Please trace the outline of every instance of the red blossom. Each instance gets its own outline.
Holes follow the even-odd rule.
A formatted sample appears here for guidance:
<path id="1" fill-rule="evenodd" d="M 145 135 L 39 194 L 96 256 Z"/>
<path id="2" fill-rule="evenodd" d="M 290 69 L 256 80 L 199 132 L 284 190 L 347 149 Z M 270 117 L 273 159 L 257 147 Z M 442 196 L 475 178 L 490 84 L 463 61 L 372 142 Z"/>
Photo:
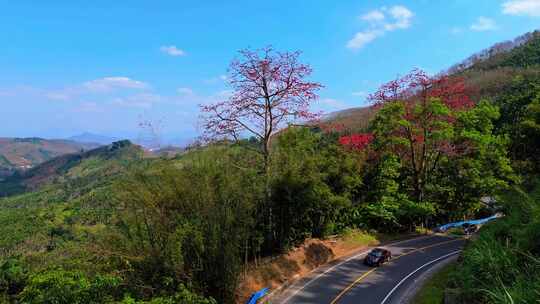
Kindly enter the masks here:
<path id="1" fill-rule="evenodd" d="M 389 102 L 396 101 L 408 102 L 413 104 L 417 102 L 426 102 L 432 98 L 439 98 L 450 108 L 454 110 L 459 110 L 469 108 L 474 106 L 473 102 L 470 98 L 471 88 L 467 87 L 464 79 L 460 77 L 438 76 L 431 76 L 419 69 L 414 69 L 408 74 L 382 85 L 375 93 L 369 95 L 368 98 L 374 105 L 379 106 Z"/>
<path id="2" fill-rule="evenodd" d="M 361 151 L 365 149 L 372 141 L 374 137 L 371 133 L 360 133 L 356 134 L 353 134 L 349 136 L 341 136 L 339 139 L 339 143 L 343 146 L 350 149 L 358 151 Z"/>
<path id="3" fill-rule="evenodd" d="M 207 139 L 232 138 L 237 139 L 242 136 L 249 135 L 256 137 L 264 143 L 264 153 L 267 153 L 270 138 L 289 123 L 316 119 L 318 115 L 309 110 L 310 106 L 318 97 L 316 93 L 323 85 L 306 80 L 313 73 L 310 66 L 299 61 L 300 52 L 276 52 L 270 47 L 258 50 L 240 50 L 241 59 L 233 61 L 230 65 L 228 79 L 233 92 L 228 99 L 208 105 L 202 106 L 204 135 Z"/>
<path id="4" fill-rule="evenodd" d="M 404 112 L 391 119 L 404 120 L 408 123 L 401 123 L 388 130 L 380 130 L 376 138 L 392 140 L 381 141 L 382 145 L 378 145 L 379 152 L 389 149 L 398 155 L 411 170 L 414 192 L 417 200 L 422 201 L 424 188 L 429 177 L 436 169 L 443 157 L 454 157 L 467 152 L 470 148 L 463 144 L 456 144 L 448 131 L 456 122 L 456 112 L 465 111 L 475 106 L 469 95 L 472 93 L 470 88 L 466 86 L 464 79 L 452 76 L 430 76 L 417 68 L 406 75 L 381 86 L 378 91 L 369 96 L 369 100 L 376 106 L 382 106 L 389 103 L 402 103 Z M 437 107 L 432 107 L 437 99 L 446 106 L 449 111 L 442 111 Z"/>

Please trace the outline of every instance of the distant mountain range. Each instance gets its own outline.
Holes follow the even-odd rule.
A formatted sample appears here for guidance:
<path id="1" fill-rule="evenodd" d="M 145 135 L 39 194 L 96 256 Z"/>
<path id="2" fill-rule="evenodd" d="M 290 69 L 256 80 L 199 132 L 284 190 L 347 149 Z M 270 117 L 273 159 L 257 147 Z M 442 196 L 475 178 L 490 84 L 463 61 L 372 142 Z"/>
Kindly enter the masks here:
<path id="1" fill-rule="evenodd" d="M 107 145 L 119 140 L 119 138 L 105 136 L 91 133 L 87 132 L 84 132 L 84 133 L 70 137 L 67 139 L 69 140 L 81 143 L 94 143 L 102 145 Z"/>
<path id="2" fill-rule="evenodd" d="M 156 147 L 156 140 L 145 140 L 140 138 L 128 137 L 115 137 L 97 134 L 88 132 L 85 132 L 78 135 L 72 136 L 66 139 L 73 141 L 81 143 L 93 143 L 102 145 L 106 145 L 122 140 L 127 139 L 134 143 L 142 146 L 148 149 L 160 149 L 172 147 L 184 147 L 188 145 L 194 141 L 194 138 L 188 137 L 181 137 L 165 136 L 159 140 L 159 147 Z"/>

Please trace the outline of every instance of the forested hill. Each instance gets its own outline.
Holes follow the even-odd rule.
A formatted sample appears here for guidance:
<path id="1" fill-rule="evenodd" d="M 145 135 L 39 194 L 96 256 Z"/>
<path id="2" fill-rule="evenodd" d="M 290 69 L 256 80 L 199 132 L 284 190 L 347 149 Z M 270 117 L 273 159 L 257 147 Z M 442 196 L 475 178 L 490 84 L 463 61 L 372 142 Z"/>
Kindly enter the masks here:
<path id="1" fill-rule="evenodd" d="M 60 180 L 75 180 L 83 177 L 87 182 L 90 177 L 98 180 L 102 177 L 114 173 L 114 169 L 105 165 L 114 165 L 116 162 L 121 163 L 133 159 L 140 158 L 143 154 L 143 150 L 138 146 L 132 144 L 128 141 L 121 141 L 87 151 L 80 151 L 59 156 L 44 162 L 28 170 L 17 172 L 11 176 L 0 182 L 0 197 L 3 196 L 16 194 L 37 189 L 47 184 Z"/>
<path id="2" fill-rule="evenodd" d="M 443 73 L 456 77 L 464 77 L 469 85 L 475 90 L 472 97 L 477 101 L 483 98 L 489 98 L 496 101 L 500 98 L 504 98 L 505 93 L 519 85 L 526 86 L 532 86 L 533 78 L 537 78 L 540 73 L 540 31 L 534 31 L 520 36 L 513 40 L 498 43 L 471 56 L 462 62 L 454 65 Z M 371 106 L 348 109 L 329 114 L 326 122 L 341 124 L 346 128 L 353 130 L 362 130 L 366 128 L 369 120 L 373 117 L 376 112 Z"/>
<path id="3" fill-rule="evenodd" d="M 12 174 L 15 170 L 26 170 L 55 157 L 71 153 L 77 153 L 83 150 L 89 150 L 98 147 L 100 144 L 88 143 L 80 143 L 68 140 L 51 140 L 39 138 L 0 138 L 0 179 L 5 176 Z"/>
<path id="4" fill-rule="evenodd" d="M 447 74 L 457 74 L 469 70 L 491 70 L 503 67 L 526 68 L 540 64 L 540 31 L 533 31 L 520 36 L 511 41 L 507 41 L 495 44 L 495 45 L 471 56 L 462 62 L 455 65 L 448 69 Z"/>

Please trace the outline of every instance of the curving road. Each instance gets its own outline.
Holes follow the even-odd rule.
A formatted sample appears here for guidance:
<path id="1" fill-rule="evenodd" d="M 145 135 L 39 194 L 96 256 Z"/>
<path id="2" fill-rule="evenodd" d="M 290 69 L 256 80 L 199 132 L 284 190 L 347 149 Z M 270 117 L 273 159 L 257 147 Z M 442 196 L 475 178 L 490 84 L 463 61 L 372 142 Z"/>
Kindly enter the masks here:
<path id="1" fill-rule="evenodd" d="M 402 303 L 403 298 L 418 277 L 439 263 L 458 254 L 464 244 L 465 240 L 435 235 L 394 243 L 383 246 L 391 251 L 394 258 L 388 263 L 378 268 L 364 266 L 362 262 L 367 252 L 361 252 L 341 262 L 331 265 L 321 267 L 307 277 L 300 280 L 279 294 L 272 297 L 271 303 L 294 304 L 306 303 L 313 304 L 350 304 L 354 303 L 381 304 Z"/>

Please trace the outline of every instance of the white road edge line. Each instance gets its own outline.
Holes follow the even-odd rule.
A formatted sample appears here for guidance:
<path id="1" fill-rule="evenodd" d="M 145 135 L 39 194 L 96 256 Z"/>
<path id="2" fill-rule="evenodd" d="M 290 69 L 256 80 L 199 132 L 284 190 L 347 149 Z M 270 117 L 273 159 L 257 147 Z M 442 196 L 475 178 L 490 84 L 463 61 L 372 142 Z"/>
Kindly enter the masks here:
<path id="1" fill-rule="evenodd" d="M 408 279 L 417 272 L 426 267 L 438 261 L 446 258 L 450 256 L 458 253 L 462 251 L 463 250 L 458 250 L 442 256 L 423 265 L 418 268 L 409 274 L 400 281 L 386 296 L 382 301 L 381 304 L 385 304 L 386 302 L 397 289 Z"/>
<path id="2" fill-rule="evenodd" d="M 280 303 L 284 304 L 288 302 L 288 301 L 302 290 L 313 282 L 317 280 L 324 275 L 331 271 L 337 267 L 342 265 L 350 261 L 363 255 L 367 254 L 370 249 L 368 249 L 348 258 L 348 259 L 337 264 L 329 268 L 320 274 L 319 274 L 310 280 L 305 284 L 296 290 L 289 296 L 284 300 Z M 435 237 L 432 235 L 428 235 L 430 236 L 426 236 L 410 239 L 404 240 L 389 244 L 383 245 L 383 247 L 390 246 L 392 246 L 409 241 L 427 239 L 425 238 Z M 317 268 L 316 268 L 312 271 L 316 271 Z"/>

